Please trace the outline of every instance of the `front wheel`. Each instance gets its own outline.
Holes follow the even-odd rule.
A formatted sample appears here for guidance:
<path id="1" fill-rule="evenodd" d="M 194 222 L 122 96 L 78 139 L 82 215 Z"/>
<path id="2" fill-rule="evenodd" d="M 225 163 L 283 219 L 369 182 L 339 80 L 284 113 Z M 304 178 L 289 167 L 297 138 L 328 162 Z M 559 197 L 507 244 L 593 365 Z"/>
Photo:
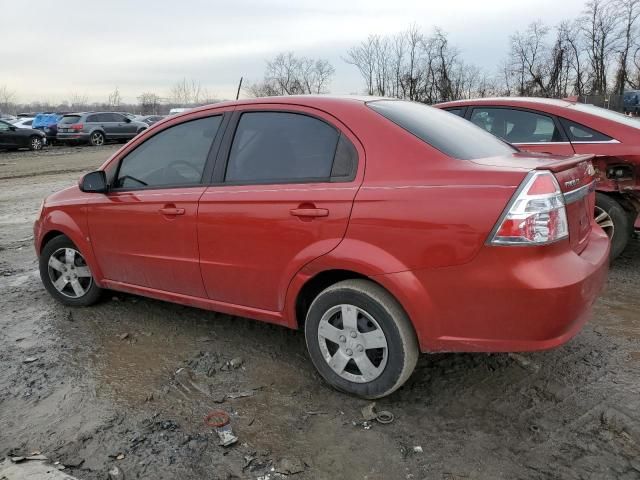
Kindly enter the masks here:
<path id="1" fill-rule="evenodd" d="M 100 146 L 104 145 L 105 139 L 104 135 L 102 132 L 96 131 L 97 132 L 93 132 L 90 136 L 90 144 L 93 146 Z"/>
<path id="2" fill-rule="evenodd" d="M 602 228 L 609 237 L 611 241 L 610 259 L 613 260 L 623 252 L 627 245 L 631 236 L 634 223 L 630 221 L 630 217 L 620 204 L 608 195 L 596 192 L 596 202 L 594 215 L 596 223 Z"/>
<path id="3" fill-rule="evenodd" d="M 72 306 L 88 306 L 94 303 L 100 298 L 101 288 L 96 285 L 91 272 L 83 256 L 70 239 L 65 236 L 57 236 L 47 243 L 42 250 L 39 260 L 39 267 L 41 279 L 48 292 L 61 303 Z"/>
<path id="4" fill-rule="evenodd" d="M 371 281 L 358 279 L 343 281 L 327 288 L 318 295 L 310 306 L 305 323 L 306 343 L 312 362 L 323 378 L 336 389 L 368 399 L 380 398 L 391 393 L 404 384 L 414 370 L 419 354 L 418 342 L 409 318 L 395 299 L 384 289 Z"/>

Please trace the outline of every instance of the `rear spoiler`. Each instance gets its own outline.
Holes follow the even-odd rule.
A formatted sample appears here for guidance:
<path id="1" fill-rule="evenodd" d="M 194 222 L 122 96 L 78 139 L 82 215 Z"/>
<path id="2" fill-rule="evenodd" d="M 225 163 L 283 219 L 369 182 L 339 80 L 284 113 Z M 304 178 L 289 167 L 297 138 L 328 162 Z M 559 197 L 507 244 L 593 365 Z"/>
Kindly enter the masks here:
<path id="1" fill-rule="evenodd" d="M 582 162 L 594 160 L 595 156 L 594 154 L 580 154 L 578 155 L 574 155 L 563 160 L 560 160 L 556 162 L 539 166 L 534 169 L 539 170 L 549 170 L 555 173 L 563 171 L 568 169 Z"/>

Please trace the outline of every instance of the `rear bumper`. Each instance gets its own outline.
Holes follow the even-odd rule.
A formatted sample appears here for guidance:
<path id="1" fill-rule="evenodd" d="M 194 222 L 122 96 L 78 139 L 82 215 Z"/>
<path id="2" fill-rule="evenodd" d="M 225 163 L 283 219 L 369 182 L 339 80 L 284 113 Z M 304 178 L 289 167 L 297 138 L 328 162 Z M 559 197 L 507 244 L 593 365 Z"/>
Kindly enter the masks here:
<path id="1" fill-rule="evenodd" d="M 394 293 L 403 305 L 413 322 L 423 351 L 458 351 L 497 352 L 543 350 L 553 348 L 566 342 L 578 333 L 589 317 L 594 303 L 606 283 L 609 260 L 609 240 L 599 227 L 593 227 L 588 245 L 580 255 L 573 252 L 565 242 L 543 247 L 485 247 L 472 262 L 460 266 L 383 275 L 374 278 Z"/>
<path id="2" fill-rule="evenodd" d="M 75 133 L 59 132 L 57 135 L 57 140 L 62 141 L 69 141 L 88 142 L 90 138 L 90 133 Z"/>

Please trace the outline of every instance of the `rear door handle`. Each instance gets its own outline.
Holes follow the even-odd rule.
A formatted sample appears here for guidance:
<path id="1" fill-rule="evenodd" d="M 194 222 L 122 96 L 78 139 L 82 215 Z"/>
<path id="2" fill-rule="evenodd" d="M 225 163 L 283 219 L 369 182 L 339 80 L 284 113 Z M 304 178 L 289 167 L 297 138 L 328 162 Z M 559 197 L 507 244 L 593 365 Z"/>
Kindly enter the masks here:
<path id="1" fill-rule="evenodd" d="M 182 215 L 185 213 L 185 209 L 183 208 L 168 207 L 164 207 L 159 210 L 159 212 L 163 215 L 169 215 L 173 216 L 178 215 Z"/>
<path id="2" fill-rule="evenodd" d="M 317 208 L 298 208 L 290 210 L 291 215 L 301 217 L 324 217 L 328 216 L 329 212 L 327 209 Z"/>

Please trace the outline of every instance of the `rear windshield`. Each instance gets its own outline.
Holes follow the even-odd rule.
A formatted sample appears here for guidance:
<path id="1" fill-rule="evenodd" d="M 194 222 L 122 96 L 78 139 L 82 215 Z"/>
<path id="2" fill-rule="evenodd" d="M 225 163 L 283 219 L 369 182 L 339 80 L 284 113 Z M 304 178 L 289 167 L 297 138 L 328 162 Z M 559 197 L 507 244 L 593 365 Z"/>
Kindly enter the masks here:
<path id="1" fill-rule="evenodd" d="M 419 103 L 397 100 L 378 100 L 366 103 L 370 108 L 425 142 L 449 156 L 459 159 L 467 160 L 512 154 L 516 149 L 468 121 L 442 110 L 430 107 Z"/>
<path id="2" fill-rule="evenodd" d="M 640 119 L 627 116 L 626 115 L 589 104 L 583 104 L 577 103 L 570 106 L 569 108 L 588 113 L 593 115 L 640 129 Z"/>
<path id="3" fill-rule="evenodd" d="M 77 123 L 80 119 L 81 117 L 78 115 L 66 115 L 61 119 L 60 124 L 73 124 Z"/>

